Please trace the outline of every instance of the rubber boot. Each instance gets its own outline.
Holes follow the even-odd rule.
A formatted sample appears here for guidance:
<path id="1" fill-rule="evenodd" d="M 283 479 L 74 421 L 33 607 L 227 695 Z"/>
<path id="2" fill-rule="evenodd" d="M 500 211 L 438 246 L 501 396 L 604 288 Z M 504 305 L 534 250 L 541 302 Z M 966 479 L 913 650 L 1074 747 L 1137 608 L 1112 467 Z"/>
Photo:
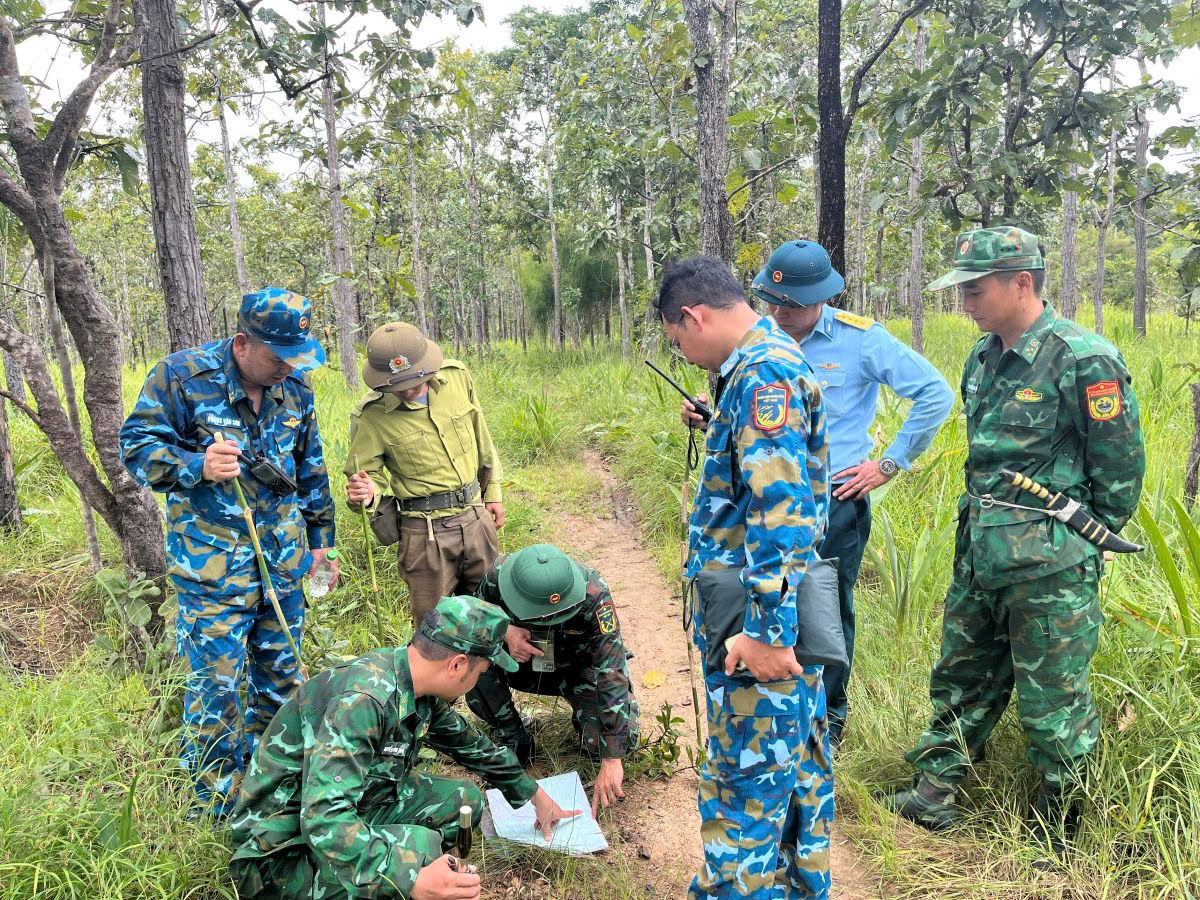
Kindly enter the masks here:
<path id="1" fill-rule="evenodd" d="M 1035 843 L 1047 855 L 1035 861 L 1035 867 L 1043 870 L 1053 868 L 1071 848 L 1079 829 L 1081 814 L 1079 802 L 1069 798 L 1059 789 L 1042 782 L 1039 787 L 1032 803 L 1028 823 Z"/>
<path id="2" fill-rule="evenodd" d="M 956 789 L 952 786 L 935 784 L 925 776 L 919 774 L 914 777 L 912 786 L 906 789 L 892 792 L 878 792 L 873 796 L 881 805 L 902 817 L 932 831 L 941 831 L 952 827 L 962 820 L 963 814 L 956 802 Z"/>

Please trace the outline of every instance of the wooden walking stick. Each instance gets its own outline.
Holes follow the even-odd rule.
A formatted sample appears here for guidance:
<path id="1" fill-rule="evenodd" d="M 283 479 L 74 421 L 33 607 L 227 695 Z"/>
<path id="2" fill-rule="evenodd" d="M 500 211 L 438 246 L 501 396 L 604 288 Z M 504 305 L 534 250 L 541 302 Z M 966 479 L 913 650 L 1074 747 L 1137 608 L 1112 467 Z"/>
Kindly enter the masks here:
<path id="1" fill-rule="evenodd" d="M 303 663 L 298 646 L 293 638 L 272 583 L 251 510 L 244 493 L 239 476 L 234 476 L 233 481 L 237 499 L 242 509 L 244 519 L 248 527 L 264 590 L 272 606 L 299 668 L 302 678 L 307 678 L 307 670 Z M 221 445 L 225 442 L 222 433 L 214 432 L 214 440 Z"/>
<path id="2" fill-rule="evenodd" d="M 376 616 L 378 636 L 381 647 L 386 646 L 383 624 L 380 607 L 376 574 L 373 557 L 372 536 L 365 503 L 359 505 L 360 515 L 366 549 L 366 554 L 371 581 L 371 593 Z M 352 458 L 351 466 L 355 474 L 359 471 L 356 458 Z"/>

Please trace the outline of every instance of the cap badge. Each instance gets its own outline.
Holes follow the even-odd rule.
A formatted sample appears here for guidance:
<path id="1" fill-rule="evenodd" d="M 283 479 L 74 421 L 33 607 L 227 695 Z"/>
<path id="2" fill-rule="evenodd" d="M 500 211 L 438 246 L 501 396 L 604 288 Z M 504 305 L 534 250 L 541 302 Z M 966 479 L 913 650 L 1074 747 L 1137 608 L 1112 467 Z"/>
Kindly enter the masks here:
<path id="1" fill-rule="evenodd" d="M 412 367 L 408 359 L 403 355 L 398 355 L 389 360 L 389 369 L 394 374 L 404 371 Z"/>
<path id="2" fill-rule="evenodd" d="M 549 598 L 549 603 L 553 605 L 558 603 L 561 599 L 561 595 L 557 593 L 552 593 Z"/>
<path id="3" fill-rule="evenodd" d="M 299 319 L 298 325 L 301 330 L 307 329 L 309 322 L 309 318 L 303 314 Z"/>
<path id="4" fill-rule="evenodd" d="M 965 255 L 970 247 L 970 243 L 968 240 L 964 240 L 959 248 L 959 255 Z"/>
<path id="5" fill-rule="evenodd" d="M 783 273 L 779 270 L 774 270 L 772 273 L 772 278 L 773 282 L 778 283 L 782 282 L 783 277 Z"/>

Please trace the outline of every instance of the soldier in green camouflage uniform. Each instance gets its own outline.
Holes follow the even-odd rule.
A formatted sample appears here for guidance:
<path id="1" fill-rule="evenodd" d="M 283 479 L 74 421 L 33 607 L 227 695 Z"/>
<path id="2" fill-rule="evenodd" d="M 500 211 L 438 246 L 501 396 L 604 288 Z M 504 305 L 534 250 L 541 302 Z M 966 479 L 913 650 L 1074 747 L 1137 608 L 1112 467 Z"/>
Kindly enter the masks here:
<path id="1" fill-rule="evenodd" d="M 283 705 L 263 736 L 243 783 L 232 825 L 233 858 L 230 866 L 241 896 L 256 898 L 479 898 L 479 876 L 454 870 L 444 852 L 454 844 L 458 807 L 470 804 L 477 825 L 484 805 L 480 790 L 471 781 L 433 776 L 414 769 L 423 744 L 439 750 L 498 789 L 517 807 L 532 799 L 539 825 L 548 840 L 553 824 L 578 812 L 565 812 L 520 768 L 513 755 L 470 727 L 451 706 L 491 664 L 512 672 L 517 667 L 502 643 L 510 620 L 496 607 L 471 597 L 448 597 L 426 615 L 410 646 L 379 650 L 316 675 Z"/>
<path id="2" fill-rule="evenodd" d="M 973 762 L 983 758 L 986 741 L 1016 688 L 1021 722 L 1030 742 L 1028 757 L 1042 779 L 1035 805 L 1035 831 L 1057 818 L 1072 832 L 1077 814 L 1066 796 L 1099 737 L 1099 720 L 1087 681 L 1102 619 L 1097 590 L 1103 563 L 1100 549 L 1042 509 L 1029 506 L 1029 495 L 1001 480 L 1001 467 L 1019 472 L 1079 502 L 1115 534 L 1136 509 L 1145 469 L 1144 445 L 1130 376 L 1119 352 L 1110 343 L 1057 314 L 1039 298 L 1045 267 L 1037 237 L 1014 227 L 1000 227 L 965 233 L 956 242 L 954 271 L 930 285 L 931 290 L 962 284 L 965 310 L 987 334 L 973 347 L 960 384 L 967 424 L 966 492 L 960 502 L 953 580 L 946 598 L 941 655 L 930 676 L 934 719 L 907 758 L 919 771 L 912 788 L 883 798 L 898 813 L 928 827 L 946 827 L 957 821 L 956 790 Z"/>
<path id="3" fill-rule="evenodd" d="M 504 609 L 512 619 L 505 642 L 520 669 L 510 674 L 490 668 L 466 698 L 471 710 L 495 729 L 499 741 L 512 748 L 523 765 L 528 762 L 534 751 L 533 739 L 513 704 L 512 689 L 567 699 L 573 711 L 572 721 L 584 752 L 602 761 L 594 789 L 593 810 L 623 796 L 623 758 L 637 746 L 639 708 L 633 694 L 627 663 L 627 655 L 613 598 L 599 571 L 581 566 L 550 544 L 535 544 L 508 556 L 500 556 L 477 589 L 481 598 Z"/>

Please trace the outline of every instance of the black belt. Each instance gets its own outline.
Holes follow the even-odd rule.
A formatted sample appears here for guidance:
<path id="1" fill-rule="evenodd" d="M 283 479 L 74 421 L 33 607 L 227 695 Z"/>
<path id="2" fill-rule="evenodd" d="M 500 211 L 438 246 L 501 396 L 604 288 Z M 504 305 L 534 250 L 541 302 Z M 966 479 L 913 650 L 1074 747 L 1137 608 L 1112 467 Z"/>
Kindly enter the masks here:
<path id="1" fill-rule="evenodd" d="M 443 492 L 423 497 L 402 499 L 398 500 L 399 507 L 402 512 L 428 512 L 460 507 L 464 507 L 470 504 L 479 493 L 479 483 L 477 479 L 457 490 Z"/>

